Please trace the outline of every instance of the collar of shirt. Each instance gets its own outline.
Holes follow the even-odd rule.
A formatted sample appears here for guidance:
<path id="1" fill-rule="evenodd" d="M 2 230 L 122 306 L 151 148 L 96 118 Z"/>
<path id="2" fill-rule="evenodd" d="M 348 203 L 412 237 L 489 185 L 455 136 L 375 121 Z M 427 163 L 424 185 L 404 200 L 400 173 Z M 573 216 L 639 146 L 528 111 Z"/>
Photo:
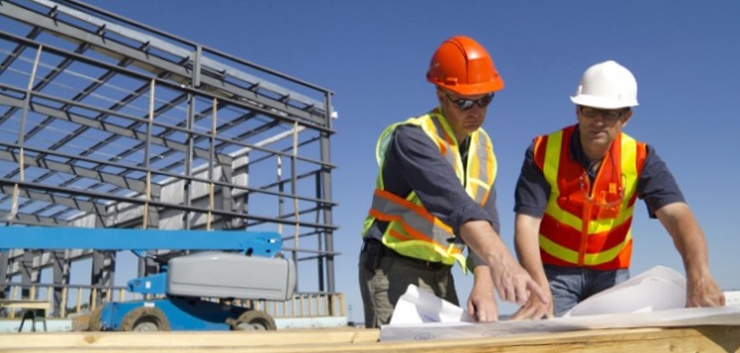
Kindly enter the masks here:
<path id="1" fill-rule="evenodd" d="M 569 148 L 570 157 L 575 161 L 581 165 L 586 171 L 588 176 L 591 183 L 593 182 L 601 164 L 601 161 L 590 162 L 586 156 L 579 138 L 580 134 L 579 129 L 577 124 L 571 137 Z"/>
<path id="2" fill-rule="evenodd" d="M 464 170 L 466 170 L 467 164 L 467 160 L 469 147 L 471 138 L 470 139 L 470 135 L 461 142 L 460 143 L 458 147 Z"/>

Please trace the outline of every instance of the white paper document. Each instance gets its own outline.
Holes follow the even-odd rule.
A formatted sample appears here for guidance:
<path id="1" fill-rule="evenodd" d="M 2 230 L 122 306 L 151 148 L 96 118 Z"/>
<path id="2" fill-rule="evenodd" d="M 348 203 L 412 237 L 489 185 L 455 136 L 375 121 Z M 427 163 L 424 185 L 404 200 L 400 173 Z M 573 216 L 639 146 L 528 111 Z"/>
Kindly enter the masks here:
<path id="1" fill-rule="evenodd" d="M 395 307 L 389 325 L 401 325 L 418 324 L 440 322 L 444 323 L 470 321 L 464 310 L 458 306 L 440 298 L 428 291 L 418 287 L 412 284 L 408 287 L 406 292 L 400 297 Z"/>
<path id="2" fill-rule="evenodd" d="M 464 310 L 412 285 L 400 299 L 394 311 L 390 324 L 381 327 L 380 341 L 392 341 L 455 339 L 494 337 L 525 333 L 546 333 L 609 328 L 665 327 L 679 327 L 701 325 L 740 325 L 740 306 L 728 306 L 716 308 L 685 308 L 685 278 L 679 273 L 669 268 L 658 266 L 580 303 L 563 317 L 545 320 L 525 321 L 505 321 L 490 323 L 475 323 L 470 321 Z"/>
<path id="3" fill-rule="evenodd" d="M 596 294 L 579 303 L 562 317 L 620 313 L 648 312 L 673 309 L 680 309 L 685 307 L 686 297 L 686 281 L 682 274 L 668 267 L 657 266 L 611 288 Z"/>

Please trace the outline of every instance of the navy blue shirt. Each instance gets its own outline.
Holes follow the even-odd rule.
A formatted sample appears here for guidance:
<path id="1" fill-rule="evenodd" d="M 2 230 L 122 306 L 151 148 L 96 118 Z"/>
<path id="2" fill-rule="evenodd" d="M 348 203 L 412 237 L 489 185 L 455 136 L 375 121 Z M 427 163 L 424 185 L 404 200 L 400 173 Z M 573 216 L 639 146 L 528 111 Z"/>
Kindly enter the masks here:
<path id="1" fill-rule="evenodd" d="M 645 201 L 650 219 L 655 217 L 655 212 L 665 205 L 676 202 L 685 202 L 683 195 L 673 176 L 653 147 L 647 144 L 647 154 L 641 175 L 639 177 L 637 185 L 637 196 Z M 529 215 L 540 219 L 544 214 L 546 206 L 551 190 L 550 186 L 547 182 L 542 171 L 536 164 L 534 160 L 534 141 L 527 150 L 515 191 L 515 212 Z M 572 159 L 582 165 L 592 182 L 599 168 L 590 168 L 590 163 L 586 157 L 580 142 L 577 125 L 570 141 L 569 153 Z"/>
<path id="2" fill-rule="evenodd" d="M 452 228 L 454 233 L 458 235 L 460 226 L 466 222 L 474 220 L 484 220 L 489 222 L 495 230 L 499 233 L 499 219 L 496 204 L 496 192 L 494 187 L 491 188 L 489 196 L 483 208 L 468 195 L 452 167 L 440 153 L 439 149 L 420 127 L 411 125 L 400 125 L 396 129 L 386 152 L 383 176 L 385 190 L 401 197 L 405 197 L 413 190 L 430 213 Z M 376 220 L 364 236 L 381 239 L 387 227 L 388 223 Z M 484 263 L 473 252 L 469 251 L 470 268 Z M 467 153 L 467 148 L 461 148 L 461 153 Z M 458 236 L 455 241 L 463 242 Z M 463 144 L 468 144 L 467 139 Z"/>

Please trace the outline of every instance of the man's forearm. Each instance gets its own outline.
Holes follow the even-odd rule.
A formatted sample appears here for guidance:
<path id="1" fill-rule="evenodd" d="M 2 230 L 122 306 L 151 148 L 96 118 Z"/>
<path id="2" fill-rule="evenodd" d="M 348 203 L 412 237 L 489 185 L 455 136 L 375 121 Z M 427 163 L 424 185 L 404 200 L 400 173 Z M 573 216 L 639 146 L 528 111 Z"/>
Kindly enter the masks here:
<path id="1" fill-rule="evenodd" d="M 500 237 L 487 221 L 477 220 L 464 223 L 460 228 L 460 233 L 461 237 L 468 247 L 482 260 L 489 266 L 501 265 L 507 256 L 511 256 Z"/>
<path id="2" fill-rule="evenodd" d="M 515 249 L 519 260 L 521 264 L 537 282 L 541 285 L 546 285 L 547 281 L 540 255 L 539 248 L 539 242 L 538 237 L 541 220 L 542 219 L 523 214 L 517 214 L 515 221 Z"/>
<path id="3" fill-rule="evenodd" d="M 690 278 L 697 278 L 709 274 L 708 253 L 706 239 L 700 227 L 693 214 L 685 203 L 676 203 L 662 207 L 656 214 L 672 238 L 675 246 L 682 258 L 687 276 Z"/>

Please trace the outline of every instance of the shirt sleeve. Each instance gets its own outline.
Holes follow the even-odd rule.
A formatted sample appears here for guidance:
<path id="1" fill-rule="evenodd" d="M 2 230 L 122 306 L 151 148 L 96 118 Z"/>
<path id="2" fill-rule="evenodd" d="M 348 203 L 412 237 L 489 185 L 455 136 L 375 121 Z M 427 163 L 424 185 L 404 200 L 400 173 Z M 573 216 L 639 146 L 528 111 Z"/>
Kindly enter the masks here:
<path id="1" fill-rule="evenodd" d="M 550 186 L 545 179 L 543 171 L 537 166 L 534 160 L 534 143 L 532 143 L 526 151 L 524 161 L 522 165 L 520 175 L 517 182 L 515 190 L 515 204 L 514 211 L 518 214 L 524 214 L 539 218 L 543 217 L 551 190 Z"/>
<path id="2" fill-rule="evenodd" d="M 637 188 L 638 197 L 644 200 L 647 207 L 649 218 L 656 218 L 655 212 L 666 205 L 677 202 L 685 202 L 684 197 L 674 177 L 662 159 L 660 158 L 655 149 L 648 145 L 647 148 L 647 154 L 641 175 L 638 181 Z"/>

